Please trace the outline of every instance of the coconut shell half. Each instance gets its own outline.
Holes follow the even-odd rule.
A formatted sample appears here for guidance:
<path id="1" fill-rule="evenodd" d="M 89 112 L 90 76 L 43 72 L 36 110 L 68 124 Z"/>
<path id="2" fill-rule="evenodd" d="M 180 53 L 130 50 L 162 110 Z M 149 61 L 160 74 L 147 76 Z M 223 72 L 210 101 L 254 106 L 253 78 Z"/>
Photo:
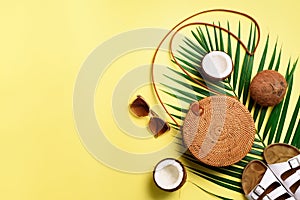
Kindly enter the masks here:
<path id="1" fill-rule="evenodd" d="M 256 132 L 254 121 L 251 115 L 246 107 L 236 99 L 228 96 L 212 96 L 203 99 L 198 102 L 194 102 L 190 107 L 183 124 L 182 131 L 184 141 L 190 151 L 194 156 L 196 158 L 205 164 L 218 167 L 231 165 L 239 161 L 251 150 Z"/>
<path id="2" fill-rule="evenodd" d="M 153 180 L 157 187 L 165 191 L 171 192 L 175 191 L 179 189 L 183 186 L 186 181 L 187 174 L 185 169 L 182 163 L 179 161 L 175 159 L 171 158 L 167 158 L 162 160 L 155 166 L 153 173 Z"/>
<path id="3" fill-rule="evenodd" d="M 233 69 L 233 63 L 231 58 L 229 55 L 222 51 L 211 51 L 204 56 L 201 62 L 201 64 L 200 73 L 206 78 L 212 81 L 217 81 L 222 80 L 228 77 L 232 73 Z"/>

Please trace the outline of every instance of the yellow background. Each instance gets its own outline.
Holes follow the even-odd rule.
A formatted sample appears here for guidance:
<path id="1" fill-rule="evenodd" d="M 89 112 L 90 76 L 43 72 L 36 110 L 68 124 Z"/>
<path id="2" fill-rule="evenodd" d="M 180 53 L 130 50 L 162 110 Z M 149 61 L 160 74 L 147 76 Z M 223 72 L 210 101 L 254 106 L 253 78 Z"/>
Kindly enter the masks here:
<path id="1" fill-rule="evenodd" d="M 76 129 L 72 111 L 72 99 L 74 84 L 82 63 L 93 49 L 103 42 L 120 33 L 134 29 L 147 27 L 170 28 L 184 18 L 199 11 L 214 8 L 228 8 L 248 13 L 258 21 L 262 29 L 262 35 L 271 34 L 273 41 L 277 36 L 283 48 L 285 61 L 290 55 L 294 58 L 298 57 L 300 52 L 300 30 L 299 17 L 300 3 L 295 0 L 276 1 L 264 0 L 215 0 L 155 1 L 88 0 L 84 1 L 72 0 L 63 0 L 41 1 L 34 0 L 20 1 L 1 1 L 0 6 L 0 136 L 0 199 L 50 200 L 55 199 L 89 200 L 102 199 L 180 199 L 212 199 L 200 190 L 187 183 L 180 192 L 168 194 L 157 190 L 152 182 L 151 173 L 143 174 L 129 174 L 116 171 L 101 164 L 88 153 L 80 142 Z M 300 66 L 296 72 L 295 84 L 299 86 Z M 216 193 L 222 193 L 221 189 L 215 188 Z M 299 92 L 299 87 L 294 92 Z"/>

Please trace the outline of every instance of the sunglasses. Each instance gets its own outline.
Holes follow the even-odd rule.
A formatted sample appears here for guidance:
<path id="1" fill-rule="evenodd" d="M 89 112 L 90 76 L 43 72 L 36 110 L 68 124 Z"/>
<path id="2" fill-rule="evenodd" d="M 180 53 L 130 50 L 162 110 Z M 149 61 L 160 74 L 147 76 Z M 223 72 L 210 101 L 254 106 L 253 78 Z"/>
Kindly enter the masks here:
<path id="1" fill-rule="evenodd" d="M 170 130 L 170 127 L 168 123 L 162 119 L 152 110 L 150 108 L 147 102 L 139 95 L 138 95 L 136 99 L 131 103 L 129 107 L 131 112 L 137 117 L 144 117 L 149 116 L 150 118 L 148 125 L 149 130 L 151 131 L 155 138 Z"/>

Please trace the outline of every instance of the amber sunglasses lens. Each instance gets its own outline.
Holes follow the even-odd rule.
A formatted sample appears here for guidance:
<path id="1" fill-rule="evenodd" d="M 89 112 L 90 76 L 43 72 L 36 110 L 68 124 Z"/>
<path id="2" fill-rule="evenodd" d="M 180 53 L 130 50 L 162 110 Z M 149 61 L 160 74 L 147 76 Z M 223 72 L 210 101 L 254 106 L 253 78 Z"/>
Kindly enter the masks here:
<path id="1" fill-rule="evenodd" d="M 155 137 L 157 137 L 162 134 L 165 133 L 165 132 L 170 130 L 170 125 L 169 127 L 168 123 L 161 119 L 157 117 L 151 117 L 150 121 L 149 122 L 149 128 L 151 132 L 152 132 Z"/>
<path id="2" fill-rule="evenodd" d="M 150 109 L 149 106 L 141 96 L 137 96 L 137 97 L 132 103 L 131 105 L 130 103 L 130 109 L 132 113 L 139 117 L 141 117 L 148 116 L 149 114 Z"/>

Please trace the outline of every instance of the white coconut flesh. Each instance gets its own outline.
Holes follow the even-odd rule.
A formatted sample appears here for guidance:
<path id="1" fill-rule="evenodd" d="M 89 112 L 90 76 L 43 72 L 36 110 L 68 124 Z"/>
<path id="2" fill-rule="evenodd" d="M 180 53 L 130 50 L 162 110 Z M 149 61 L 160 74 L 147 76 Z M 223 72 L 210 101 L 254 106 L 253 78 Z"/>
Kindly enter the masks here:
<path id="1" fill-rule="evenodd" d="M 154 173 L 154 180 L 159 187 L 166 190 L 172 190 L 177 188 L 184 180 L 184 172 L 185 174 L 183 167 L 179 162 L 174 159 L 165 159 L 160 162 L 156 167 Z"/>
<path id="2" fill-rule="evenodd" d="M 213 51 L 205 55 L 202 61 L 202 68 L 206 74 L 213 78 L 220 79 L 227 78 L 225 77 L 229 76 L 232 71 L 233 67 L 232 61 L 230 56 L 224 52 L 220 51 Z"/>

